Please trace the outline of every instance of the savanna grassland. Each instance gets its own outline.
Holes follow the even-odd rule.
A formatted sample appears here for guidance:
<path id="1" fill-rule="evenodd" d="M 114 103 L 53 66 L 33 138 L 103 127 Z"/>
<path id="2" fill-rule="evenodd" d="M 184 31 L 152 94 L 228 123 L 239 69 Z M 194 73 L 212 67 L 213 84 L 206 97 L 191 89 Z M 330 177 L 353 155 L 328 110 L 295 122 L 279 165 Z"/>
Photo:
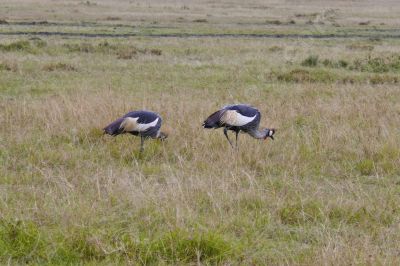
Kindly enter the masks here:
<path id="1" fill-rule="evenodd" d="M 259 265 L 398 265 L 400 261 L 400 37 L 400 5 L 393 1 L 240 1 L 33 1 L 0 1 L 0 264 L 89 264 L 94 265 L 125 264 L 167 265 L 186 264 Z M 259 141 L 241 134 L 238 153 L 231 149 L 221 131 L 201 129 L 202 122 L 212 112 L 229 103 L 249 103 L 259 108 L 262 114 L 261 125 L 278 128 L 275 140 Z M 115 118 L 135 109 L 151 109 L 161 114 L 171 137 L 165 142 L 146 141 L 144 154 L 138 153 L 140 140 L 131 136 L 112 137 L 103 135 L 101 129 Z"/>

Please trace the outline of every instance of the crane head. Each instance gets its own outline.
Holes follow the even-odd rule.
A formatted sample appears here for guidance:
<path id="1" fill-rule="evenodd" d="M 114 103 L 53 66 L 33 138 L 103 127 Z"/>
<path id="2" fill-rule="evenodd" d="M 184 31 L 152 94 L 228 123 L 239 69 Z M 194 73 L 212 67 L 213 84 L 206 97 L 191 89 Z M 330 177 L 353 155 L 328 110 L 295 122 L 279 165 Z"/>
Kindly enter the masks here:
<path id="1" fill-rule="evenodd" d="M 158 138 L 162 141 L 166 140 L 168 137 L 168 133 L 164 132 L 160 132 Z"/>
<path id="2" fill-rule="evenodd" d="M 273 128 L 271 129 L 266 129 L 267 133 L 266 131 L 266 135 L 265 139 L 269 138 L 268 137 L 272 139 L 273 141 L 274 139 L 274 135 L 276 131 L 277 130 Z"/>

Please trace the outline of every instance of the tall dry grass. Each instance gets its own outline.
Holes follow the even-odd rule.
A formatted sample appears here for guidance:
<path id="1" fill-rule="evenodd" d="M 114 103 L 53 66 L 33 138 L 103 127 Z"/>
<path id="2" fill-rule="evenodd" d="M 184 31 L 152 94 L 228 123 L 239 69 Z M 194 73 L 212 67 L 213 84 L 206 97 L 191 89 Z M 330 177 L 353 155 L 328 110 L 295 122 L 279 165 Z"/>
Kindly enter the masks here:
<path id="1" fill-rule="evenodd" d="M 238 153 L 231 150 L 221 132 L 201 129 L 202 119 L 225 102 L 213 99 L 223 98 L 220 91 L 180 91 L 176 90 L 140 95 L 115 93 L 112 88 L 93 93 L 83 92 L 43 97 L 39 99 L 10 101 L 5 104 L 2 124 L 4 172 L 2 199 L 3 220 L 31 220 L 45 228 L 54 226 L 68 237 L 72 228 L 78 227 L 89 231 L 94 228 L 113 234 L 115 227 L 121 227 L 132 235 L 150 235 L 180 228 L 190 231 L 219 231 L 232 242 L 248 243 L 248 248 L 242 247 L 244 262 L 299 263 L 303 247 L 310 255 L 303 255 L 306 263 L 336 263 L 345 264 L 358 261 L 364 263 L 395 263 L 396 209 L 399 154 L 397 127 L 398 123 L 398 92 L 394 87 L 348 86 L 337 88 L 309 85 L 291 85 L 274 93 L 255 91 L 249 95 L 243 95 L 240 90 L 232 92 L 245 102 L 250 102 L 261 109 L 263 115 L 262 124 L 279 128 L 275 142 L 256 141 L 244 135 L 240 135 L 240 149 Z M 158 111 L 172 130 L 170 137 L 166 143 L 147 142 L 144 156 L 137 154 L 139 141 L 129 136 L 114 138 L 101 135 L 101 128 L 111 120 L 129 110 L 139 107 Z M 295 230 L 298 238 L 293 246 L 269 248 L 265 243 L 269 239 L 293 243 L 293 239 L 274 235 L 277 231 Z M 99 239 L 100 252 L 107 254 L 112 245 Z M 102 233 L 96 232 L 94 237 L 102 238 Z M 285 249 L 292 252 L 293 256 L 286 254 Z M 273 254 L 274 249 L 284 253 Z"/>

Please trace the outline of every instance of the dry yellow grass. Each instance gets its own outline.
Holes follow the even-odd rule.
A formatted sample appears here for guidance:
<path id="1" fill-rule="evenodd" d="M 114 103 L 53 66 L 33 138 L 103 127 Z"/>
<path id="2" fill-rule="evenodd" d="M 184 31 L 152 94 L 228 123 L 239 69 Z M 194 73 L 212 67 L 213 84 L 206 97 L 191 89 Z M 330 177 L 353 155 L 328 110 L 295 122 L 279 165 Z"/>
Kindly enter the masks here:
<path id="1" fill-rule="evenodd" d="M 398 127 L 400 123 L 400 95 L 397 78 L 400 70 L 395 56 L 400 52 L 399 40 L 334 40 L 194 38 L 66 39 L 55 37 L 36 39 L 8 37 L 0 42 L 0 190 L 0 262 L 5 263 L 56 264 L 164 264 L 347 265 L 352 264 L 399 265 L 400 137 Z M 251 103 L 262 112 L 262 125 L 278 128 L 275 141 L 257 141 L 245 135 L 240 136 L 240 150 L 234 153 L 220 131 L 202 129 L 201 124 L 209 114 L 227 103 Z M 120 115 L 134 109 L 149 109 L 160 113 L 171 132 L 167 142 L 147 141 L 143 156 L 138 153 L 140 140 L 131 136 L 111 137 L 102 135 L 101 128 Z M 23 1 L 18 8 L 14 2 L 1 2 L 16 11 L 7 14 L 6 20 L 51 20 L 43 12 L 45 3 L 63 20 L 80 19 L 80 12 L 60 14 L 56 7 L 72 9 L 79 5 L 99 11 L 88 15 L 92 21 L 114 16 L 128 21 L 131 13 L 121 14 L 129 6 L 145 17 L 150 7 L 139 3 L 118 2 L 112 9 L 105 7 L 110 1 L 96 1 L 97 5 L 87 5 L 83 2 L 45 2 L 28 16 L 27 10 L 33 2 Z M 232 22 L 235 14 L 251 17 L 250 6 L 262 4 L 257 2 L 248 5 L 184 2 L 191 14 L 214 12 L 207 20 L 213 20 L 224 8 L 233 9 L 227 19 Z M 153 2 L 151 9 L 166 9 L 175 15 L 186 10 L 181 4 Z M 317 4 L 291 6 L 286 2 L 285 9 L 294 13 L 311 13 L 320 8 Z M 349 22 L 356 2 L 335 1 L 329 4 L 342 10 Z M 397 19 L 378 11 L 375 19 L 388 19 L 395 25 Z M 367 3 L 354 16 L 355 21 L 368 12 Z M 318 56 L 318 62 L 301 64 L 311 56 Z M 253 8 L 256 18 L 263 9 Z M 228 5 L 215 10 L 211 5 Z"/>

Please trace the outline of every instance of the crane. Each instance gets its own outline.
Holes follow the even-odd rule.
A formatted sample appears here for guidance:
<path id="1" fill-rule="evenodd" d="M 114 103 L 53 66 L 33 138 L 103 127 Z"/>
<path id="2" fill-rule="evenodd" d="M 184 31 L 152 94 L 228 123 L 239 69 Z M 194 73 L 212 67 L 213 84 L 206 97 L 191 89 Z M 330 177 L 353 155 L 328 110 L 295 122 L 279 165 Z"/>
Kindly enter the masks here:
<path id="1" fill-rule="evenodd" d="M 149 138 L 156 139 L 165 140 L 168 136 L 168 134 L 160 130 L 162 122 L 161 116 L 155 112 L 143 110 L 139 110 L 137 111 L 132 111 L 119 118 L 104 128 L 104 133 L 113 136 L 115 136 L 126 133 L 141 137 L 140 152 L 143 152 L 144 148 L 144 141 Z"/>
<path id="2" fill-rule="evenodd" d="M 260 120 L 261 116 L 260 112 L 255 108 L 249 105 L 245 104 L 235 104 L 226 106 L 210 115 L 204 122 L 203 125 L 204 128 L 224 128 L 224 134 L 232 147 L 233 145 L 227 134 L 228 130 L 234 131 L 236 135 L 236 147 L 238 147 L 238 135 L 240 131 L 242 131 L 257 139 L 265 139 L 269 138 L 274 139 L 274 135 L 277 129 L 270 128 L 272 129 L 267 128 L 259 129 Z"/>

